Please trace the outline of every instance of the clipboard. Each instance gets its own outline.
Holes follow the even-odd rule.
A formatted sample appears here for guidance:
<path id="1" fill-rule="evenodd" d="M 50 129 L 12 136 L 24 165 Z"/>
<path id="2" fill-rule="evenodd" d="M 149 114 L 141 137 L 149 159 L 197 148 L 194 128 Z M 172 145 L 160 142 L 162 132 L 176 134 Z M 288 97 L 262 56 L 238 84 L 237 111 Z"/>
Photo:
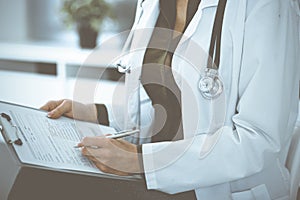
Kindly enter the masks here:
<path id="1" fill-rule="evenodd" d="M 0 130 L 7 143 L 11 144 L 22 145 L 23 143 L 20 137 L 19 136 L 19 129 L 16 125 L 12 124 L 11 118 L 8 114 L 4 113 L 0 113 L 0 124 L 3 124 L 1 125 L 0 126 Z"/>
<path id="2" fill-rule="evenodd" d="M 23 162 L 18 153 L 17 148 L 25 148 L 27 142 L 21 129 L 7 110 L 2 108 L 7 108 L 19 110 L 20 109 L 35 113 L 41 113 L 46 116 L 46 112 L 37 109 L 0 101 L 0 161 L 0 199 L 71 199 L 86 199 L 86 193 L 90 193 L 90 197 L 95 197 L 105 193 L 109 198 L 113 197 L 115 198 L 123 196 L 124 198 L 125 190 L 129 189 L 134 190 L 141 182 L 140 176 L 130 176 L 126 177 L 109 174 L 59 168 L 48 167 L 37 163 Z M 64 119 L 66 122 L 72 119 Z M 54 189 L 58 192 L 53 192 Z"/>
<path id="3" fill-rule="evenodd" d="M 46 117 L 47 112 L 37 109 L 0 101 L 0 130 L 5 142 L 16 155 L 20 163 L 23 163 L 56 170 L 64 170 L 98 175 L 96 174 L 112 177 L 116 177 L 119 179 L 140 179 L 140 176 L 130 176 L 126 177 L 109 174 L 100 171 L 96 166 L 92 165 L 92 162 L 82 155 L 80 150 L 73 147 L 85 136 L 96 136 L 100 133 L 106 134 L 115 132 L 115 129 L 105 126 L 76 120 L 65 117 L 61 117 L 60 119 L 50 119 Z M 52 156 L 54 159 L 47 159 Z M 61 160 L 57 161 L 58 156 Z M 46 127 L 42 125 L 46 123 Z M 62 153 L 58 151 L 64 151 Z"/>

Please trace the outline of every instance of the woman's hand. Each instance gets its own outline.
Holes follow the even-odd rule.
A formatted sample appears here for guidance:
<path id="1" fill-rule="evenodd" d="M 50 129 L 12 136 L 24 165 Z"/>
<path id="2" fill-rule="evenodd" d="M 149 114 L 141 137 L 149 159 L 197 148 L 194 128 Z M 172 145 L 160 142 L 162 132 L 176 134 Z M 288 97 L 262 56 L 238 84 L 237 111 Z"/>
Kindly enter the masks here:
<path id="1" fill-rule="evenodd" d="M 106 173 L 110 173 L 119 175 L 123 176 L 141 172 L 138 156 L 139 156 L 137 150 L 137 146 L 124 140 L 120 139 L 110 139 L 103 137 L 94 137 L 86 137 L 77 145 L 82 148 L 82 154 L 86 156 L 102 171 Z"/>
<path id="2" fill-rule="evenodd" d="M 63 100 L 53 101 L 49 101 L 39 109 L 41 109 L 49 112 L 47 116 L 50 118 L 56 119 L 62 116 L 63 115 L 72 118 L 84 121 L 87 121 L 97 123 L 97 113 L 96 106 L 93 104 L 84 104 L 70 100 L 66 99 L 61 99 Z"/>

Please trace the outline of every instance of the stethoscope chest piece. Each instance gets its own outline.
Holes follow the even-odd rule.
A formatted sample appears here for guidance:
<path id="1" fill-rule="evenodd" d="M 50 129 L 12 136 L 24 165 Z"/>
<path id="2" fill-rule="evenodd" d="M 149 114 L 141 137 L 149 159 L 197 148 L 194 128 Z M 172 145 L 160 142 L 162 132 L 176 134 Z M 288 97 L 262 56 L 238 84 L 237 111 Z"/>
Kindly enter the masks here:
<path id="1" fill-rule="evenodd" d="M 222 93 L 223 89 L 223 84 L 219 77 L 218 72 L 217 70 L 207 68 L 204 73 L 205 74 L 201 76 L 199 83 L 199 88 L 200 92 L 205 99 L 211 100 L 217 98 Z"/>

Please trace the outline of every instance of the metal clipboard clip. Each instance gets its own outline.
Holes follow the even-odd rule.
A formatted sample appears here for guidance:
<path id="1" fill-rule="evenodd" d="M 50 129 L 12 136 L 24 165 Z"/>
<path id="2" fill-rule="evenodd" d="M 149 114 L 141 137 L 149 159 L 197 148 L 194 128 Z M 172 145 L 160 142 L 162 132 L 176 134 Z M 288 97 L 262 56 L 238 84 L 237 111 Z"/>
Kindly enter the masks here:
<path id="1" fill-rule="evenodd" d="M 23 143 L 18 134 L 19 130 L 18 126 L 14 125 L 12 122 L 11 118 L 8 114 L 4 113 L 1 113 L 1 119 L 2 125 L 0 125 L 0 130 L 2 133 L 4 137 L 7 142 L 7 143 L 11 144 L 22 145 Z M 14 130 L 15 139 L 12 139 L 9 134 L 7 130 L 4 125 L 6 120 L 10 125 L 15 131 Z M 4 121 L 3 118 L 5 119 Z"/>

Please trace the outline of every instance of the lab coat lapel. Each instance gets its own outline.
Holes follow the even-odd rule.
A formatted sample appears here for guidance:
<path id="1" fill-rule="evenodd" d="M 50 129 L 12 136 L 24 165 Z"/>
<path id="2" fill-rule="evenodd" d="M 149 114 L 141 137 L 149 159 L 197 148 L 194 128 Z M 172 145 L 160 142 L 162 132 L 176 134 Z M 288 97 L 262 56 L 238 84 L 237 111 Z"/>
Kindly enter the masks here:
<path id="1" fill-rule="evenodd" d="M 210 7 L 217 6 L 219 1 L 220 0 L 202 0 L 200 5 L 200 9 L 204 9 Z"/>
<path id="2" fill-rule="evenodd" d="M 140 22 L 138 28 L 150 28 L 154 27 L 156 21 L 159 13 L 159 0 L 145 0 L 143 4 L 142 2 L 143 15 L 145 15 L 142 17 Z"/>
<path id="3" fill-rule="evenodd" d="M 143 15 L 137 25 L 136 30 L 134 33 L 134 35 L 131 47 L 133 50 L 138 48 L 138 49 L 147 47 L 147 46 L 149 42 L 159 14 L 159 0 L 147 0 L 142 3 Z"/>
<path id="4" fill-rule="evenodd" d="M 181 67 L 183 65 L 179 64 L 181 63 L 182 59 L 179 57 L 175 55 L 184 55 L 187 48 L 188 43 L 187 42 L 193 35 L 196 31 L 199 23 L 202 17 L 202 13 L 204 9 L 211 7 L 217 7 L 218 3 L 218 0 L 201 0 L 200 5 L 199 3 L 198 9 L 194 16 L 189 25 L 184 33 L 183 37 L 181 39 L 175 52 L 173 58 L 173 64 L 172 69 L 176 83 L 181 88 L 182 81 L 181 76 L 182 76 Z"/>
<path id="5" fill-rule="evenodd" d="M 218 0 L 202 0 L 199 5 L 198 9 L 189 25 L 184 33 L 184 35 L 180 42 L 180 44 L 182 44 L 190 38 L 191 38 L 194 33 L 196 30 L 202 15 L 203 10 L 209 7 L 217 6 L 218 2 Z"/>
<path id="6" fill-rule="evenodd" d="M 235 18 L 235 21 L 231 22 L 231 27 L 230 25 L 229 29 L 231 33 L 233 39 L 234 37 L 233 44 L 233 49 L 236 49 L 233 53 L 233 71 L 232 78 L 233 80 L 237 80 L 240 75 L 240 70 L 242 59 L 243 45 L 245 28 L 246 12 L 246 8 L 247 4 L 246 0 L 241 0 L 238 6 L 238 10 L 237 15 Z M 231 86 L 231 90 L 234 91 L 240 91 L 235 87 L 238 87 L 237 83 L 236 85 L 232 84 Z M 236 94 L 235 97 L 238 98 L 238 94 Z M 220 72 L 223 73 L 225 72 Z"/>
<path id="7" fill-rule="evenodd" d="M 140 104 L 139 106 L 140 98 L 140 90 L 142 89 L 139 78 L 141 73 L 141 68 L 143 61 L 144 54 L 149 42 L 156 22 L 158 17 L 159 11 L 159 0 L 145 0 L 142 4 L 143 13 L 139 21 L 136 25 L 134 31 L 129 54 L 127 56 L 128 65 L 132 66 L 131 72 L 126 74 L 125 81 L 126 89 L 125 110 L 124 115 L 125 113 L 124 129 L 130 129 L 136 125 L 137 122 L 138 124 L 140 119 L 136 118 L 140 116 L 139 112 Z M 135 143 L 140 143 L 133 137 L 128 141 Z M 145 135 L 148 130 L 141 129 L 141 135 Z"/>

